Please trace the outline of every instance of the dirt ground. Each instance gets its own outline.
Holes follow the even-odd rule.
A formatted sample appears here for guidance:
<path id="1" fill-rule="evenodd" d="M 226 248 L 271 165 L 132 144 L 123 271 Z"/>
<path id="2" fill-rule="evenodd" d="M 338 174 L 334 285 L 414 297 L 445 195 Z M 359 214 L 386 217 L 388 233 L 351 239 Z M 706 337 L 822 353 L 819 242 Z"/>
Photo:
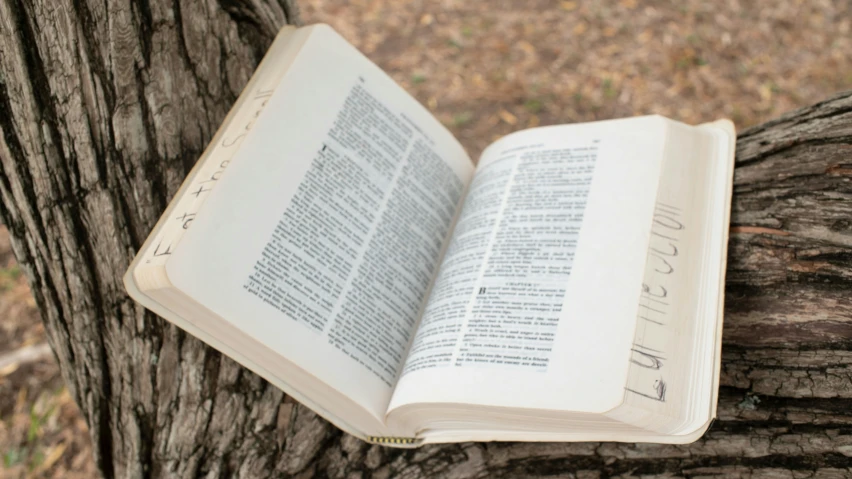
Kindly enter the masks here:
<path id="1" fill-rule="evenodd" d="M 481 2 L 466 0 L 423 1 L 407 0 L 360 0 L 350 1 L 302 1 L 303 22 L 327 22 L 378 64 L 441 119 L 476 158 L 484 147 L 499 136 L 528 127 L 657 113 L 692 124 L 727 116 L 740 128 L 754 125 L 852 86 L 852 6 L 849 2 L 736 0 L 708 1 L 682 0 L 658 1 L 623 0 L 577 1 L 507 0 Z"/>
<path id="2" fill-rule="evenodd" d="M 16 478 L 23 477 L 89 478 L 98 476 L 92 460 L 88 431 L 76 405 L 64 386 L 58 367 L 49 349 L 44 348 L 45 334 L 36 306 L 26 282 L 24 273 L 14 261 L 7 230 L 0 225 L 0 477 Z M 34 351 L 43 351 L 30 360 L 25 360 L 22 355 Z M 13 355 L 23 360 L 9 361 Z"/>
<path id="3" fill-rule="evenodd" d="M 526 127 L 659 113 L 691 124 L 728 116 L 742 129 L 792 109 L 816 102 L 835 92 L 852 87 L 852 3 L 821 0 L 755 1 L 640 0 L 577 1 L 469 0 L 420 1 L 408 0 L 301 0 L 303 23 L 328 22 L 431 110 L 460 139 L 474 159 L 495 138 Z M 23 272 L 14 262 L 6 230 L 0 227 L 0 477 L 95 477 L 86 426 L 64 385 L 51 353 L 44 354 L 45 334 Z M 35 360 L 19 360 L 25 353 L 33 353 Z"/>

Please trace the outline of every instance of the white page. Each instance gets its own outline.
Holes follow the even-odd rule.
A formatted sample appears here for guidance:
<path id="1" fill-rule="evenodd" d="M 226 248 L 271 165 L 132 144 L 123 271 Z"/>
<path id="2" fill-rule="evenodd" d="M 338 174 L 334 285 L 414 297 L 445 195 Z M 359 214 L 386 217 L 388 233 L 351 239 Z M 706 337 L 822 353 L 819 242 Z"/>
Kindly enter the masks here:
<path id="1" fill-rule="evenodd" d="M 474 167 L 463 150 L 445 128 L 389 78 L 328 27 L 317 26 L 228 169 L 166 266 L 170 281 L 185 294 L 364 407 L 379 419 L 384 416 L 404 353 L 456 207 Z"/>
<path id="2" fill-rule="evenodd" d="M 728 192 L 733 156 L 733 128 L 724 122 L 694 127 L 671 121 L 672 136 L 654 214 L 651 238 L 636 331 L 631 353 L 625 404 L 632 406 L 612 416 L 623 421 L 662 433 L 677 430 L 690 422 L 696 427 L 709 421 L 713 396 L 717 344 L 713 339 L 720 320 L 719 301 L 723 286 L 725 239 L 730 196 Z"/>
<path id="3" fill-rule="evenodd" d="M 666 135 L 666 122 L 660 116 L 541 128 L 514 133 L 490 146 L 483 154 L 405 368 L 390 407 L 423 402 L 464 403 L 591 412 L 602 412 L 617 406 L 623 399 L 630 345 L 636 322 L 636 313 Z M 516 218 L 514 227 L 506 219 L 516 201 L 541 201 L 552 206 L 536 208 L 540 218 Z M 476 298 L 481 294 L 488 296 L 495 289 L 494 302 L 504 301 L 502 314 Z M 557 189 L 558 196 L 543 200 L 529 191 L 537 189 Z M 534 172 L 535 168 L 554 168 L 562 183 L 552 183 L 546 171 Z M 522 236 L 523 228 L 538 228 L 529 239 Z M 521 258 L 510 250 L 522 248 L 529 257 Z M 553 226 L 579 227 L 579 234 Z M 572 212 L 559 218 L 559 208 Z M 571 171 L 558 173 L 560 163 Z M 551 182 L 537 188 L 535 181 Z M 553 240 L 546 245 L 534 238 Z"/>

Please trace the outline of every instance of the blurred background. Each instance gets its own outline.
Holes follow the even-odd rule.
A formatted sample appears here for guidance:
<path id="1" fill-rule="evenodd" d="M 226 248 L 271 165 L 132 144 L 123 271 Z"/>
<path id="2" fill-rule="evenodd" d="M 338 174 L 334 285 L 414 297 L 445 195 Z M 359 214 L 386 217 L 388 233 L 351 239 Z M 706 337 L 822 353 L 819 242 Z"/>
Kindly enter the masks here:
<path id="1" fill-rule="evenodd" d="M 464 144 L 474 159 L 490 141 L 515 130 L 537 126 L 658 113 L 690 124 L 726 117 L 732 119 L 740 131 L 796 108 L 806 106 L 852 86 L 852 2 L 820 0 L 608 1 L 454 0 L 432 1 L 398 0 L 298 0 L 303 23 L 328 22 L 432 111 Z M 96 477 L 86 427 L 67 391 L 48 347 L 34 301 L 11 252 L 6 230 L 0 225 L 0 477 Z"/>

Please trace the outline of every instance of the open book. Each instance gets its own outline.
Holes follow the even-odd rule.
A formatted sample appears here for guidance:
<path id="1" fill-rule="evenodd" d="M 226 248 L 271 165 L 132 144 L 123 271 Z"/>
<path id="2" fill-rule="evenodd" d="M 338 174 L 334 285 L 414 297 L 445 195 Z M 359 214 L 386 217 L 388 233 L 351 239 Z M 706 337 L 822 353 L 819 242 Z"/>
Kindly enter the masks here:
<path id="1" fill-rule="evenodd" d="M 463 441 L 609 441 L 684 443 L 698 439 L 715 416 L 719 377 L 723 290 L 735 140 L 733 125 L 726 120 L 693 127 L 657 116 L 535 128 L 510 134 L 489 145 L 475 164 L 455 138 L 426 109 L 327 25 L 283 29 L 208 147 L 132 263 L 124 282 L 135 300 L 259 374 L 348 433 L 370 441 L 400 446 Z"/>

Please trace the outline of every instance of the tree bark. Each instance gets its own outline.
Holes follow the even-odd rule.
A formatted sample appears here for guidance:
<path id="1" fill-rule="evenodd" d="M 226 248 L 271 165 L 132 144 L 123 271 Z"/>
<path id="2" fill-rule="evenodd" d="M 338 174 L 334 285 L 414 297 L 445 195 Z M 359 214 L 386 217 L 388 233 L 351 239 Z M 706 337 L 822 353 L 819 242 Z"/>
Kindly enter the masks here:
<path id="1" fill-rule="evenodd" d="M 298 21 L 291 0 L 0 0 L 0 219 L 8 226 L 17 258 L 27 274 L 65 380 L 89 425 L 96 462 L 106 477 L 432 477 L 667 477 L 713 475 L 732 477 L 852 476 L 852 155 L 852 91 L 739 134 L 728 273 L 722 382 L 718 420 L 704 438 L 688 446 L 603 443 L 552 444 L 506 443 L 429 446 L 414 450 L 396 450 L 368 445 L 342 433 L 247 370 L 138 306 L 125 295 L 121 280 L 123 272 L 243 86 L 281 24 Z"/>

